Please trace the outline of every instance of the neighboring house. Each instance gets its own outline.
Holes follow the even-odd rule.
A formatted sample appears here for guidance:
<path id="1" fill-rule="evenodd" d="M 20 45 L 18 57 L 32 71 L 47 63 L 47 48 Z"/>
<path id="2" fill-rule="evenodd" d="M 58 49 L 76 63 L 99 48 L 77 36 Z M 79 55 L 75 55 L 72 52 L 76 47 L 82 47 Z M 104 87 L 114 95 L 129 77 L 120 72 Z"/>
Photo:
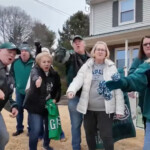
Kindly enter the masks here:
<path id="1" fill-rule="evenodd" d="M 137 55 L 141 38 L 146 35 L 150 35 L 150 0 L 86 0 L 86 3 L 90 5 L 90 35 L 87 37 L 85 37 L 86 45 L 88 50 L 90 50 L 97 41 L 104 41 L 108 44 L 110 51 L 112 60 L 115 61 L 117 67 L 119 68 L 123 68 L 123 67 L 127 68 L 126 71 L 126 75 L 127 73 L 127 69 L 129 68 L 133 60 Z"/>
<path id="2" fill-rule="evenodd" d="M 118 68 L 119 67 L 125 67 L 123 66 L 129 67 L 132 62 L 133 58 L 137 56 L 137 52 L 139 47 L 139 43 L 142 37 L 149 34 L 150 36 L 150 0 L 86 0 L 87 4 L 91 5 L 90 6 L 90 36 L 85 38 L 86 44 L 88 49 L 91 49 L 94 44 L 98 41 L 100 40 L 105 41 L 108 45 L 111 52 L 111 59 L 115 61 Z M 128 49 L 128 63 L 127 65 L 127 61 L 125 65 L 125 48 Z"/>

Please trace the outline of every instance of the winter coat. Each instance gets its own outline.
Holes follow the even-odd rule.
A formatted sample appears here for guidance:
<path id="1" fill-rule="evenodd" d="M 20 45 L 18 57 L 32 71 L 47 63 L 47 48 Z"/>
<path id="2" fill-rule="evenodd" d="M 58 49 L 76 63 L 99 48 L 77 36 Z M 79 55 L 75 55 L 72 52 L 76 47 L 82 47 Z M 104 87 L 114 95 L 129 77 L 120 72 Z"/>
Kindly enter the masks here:
<path id="1" fill-rule="evenodd" d="M 70 54 L 68 61 L 64 64 L 66 64 L 66 71 L 67 79 L 68 87 L 69 85 L 72 81 L 75 76 L 76 76 L 78 71 L 81 67 L 87 60 L 89 57 L 87 53 L 84 54 L 86 55 L 81 55 L 77 53 L 74 53 Z"/>
<path id="2" fill-rule="evenodd" d="M 92 80 L 92 67 L 94 64 L 94 60 L 93 58 L 89 58 L 86 63 L 82 66 L 77 75 L 73 80 L 73 81 L 70 85 L 67 91 L 67 92 L 71 92 L 71 91 L 75 93 L 82 87 L 82 90 L 78 105 L 77 106 L 77 111 L 82 112 L 80 113 L 86 114 L 88 108 L 89 96 L 90 89 Z M 112 92 L 113 98 L 110 100 L 109 101 L 105 100 L 105 105 L 107 115 L 108 114 L 114 113 L 119 114 L 124 114 L 124 100 L 122 91 L 119 89 Z M 105 67 L 103 70 L 103 77 L 105 81 L 112 80 L 111 77 L 111 76 L 117 72 L 117 70 L 114 63 L 110 60 L 109 59 L 105 59 L 105 62 L 104 62 L 106 66 Z M 97 90 L 96 88 L 95 90 Z"/>
<path id="3" fill-rule="evenodd" d="M 86 62 L 89 57 L 89 54 L 87 52 L 83 55 L 77 54 L 79 53 L 74 52 L 74 50 L 69 50 L 67 51 L 63 51 L 63 53 L 59 54 L 59 61 L 63 63 L 64 64 L 65 64 L 66 69 L 66 73 L 67 87 L 69 86 L 73 79 L 77 74 L 78 71 L 82 65 Z M 83 89 L 80 89 L 77 93 L 76 95 L 80 97 L 81 91 Z M 57 62 L 57 59 L 56 60 Z"/>
<path id="4" fill-rule="evenodd" d="M 14 100 L 13 102 L 12 96 L 14 85 L 14 80 L 11 74 L 7 71 L 7 67 L 3 65 L 3 64 L 0 60 L 0 88 L 4 93 L 5 94 L 5 98 L 4 100 L 0 100 L 0 111 L 3 109 L 8 100 L 9 100 L 11 107 L 12 109 L 12 107 L 16 107 L 17 109 L 17 104 Z"/>
<path id="5" fill-rule="evenodd" d="M 60 78 L 57 72 L 54 71 L 53 68 L 50 68 L 48 75 L 47 77 L 45 74 L 45 73 L 39 66 L 35 65 L 33 69 L 31 71 L 31 78 L 30 87 L 25 97 L 24 108 L 28 110 L 31 113 L 39 114 L 43 115 L 48 112 L 47 111 L 45 107 L 46 103 L 46 100 L 51 99 L 56 99 L 56 102 L 58 102 L 60 98 L 61 94 L 61 87 Z M 42 83 L 40 87 L 38 88 L 37 89 L 35 83 L 39 76 L 42 78 Z"/>
<path id="6" fill-rule="evenodd" d="M 150 63 L 146 63 L 148 62 L 141 64 L 136 70 L 135 72 L 126 77 L 121 79 L 121 83 L 119 80 L 119 86 L 123 91 L 127 92 L 136 91 L 140 92 L 140 93 L 144 91 L 145 93 L 144 97 L 143 99 L 138 99 L 141 101 L 142 100 L 142 102 L 143 104 L 141 109 L 143 110 L 142 112 L 144 117 L 146 117 L 150 122 L 150 78 L 148 73 L 150 69 Z"/>
<path id="7" fill-rule="evenodd" d="M 135 58 L 129 70 L 128 76 L 129 75 L 131 74 L 134 73 L 135 70 L 143 63 L 144 63 L 144 61 L 148 58 L 146 57 L 145 57 L 141 59 L 137 58 Z M 142 112 L 143 110 L 143 103 L 145 95 L 145 91 L 141 91 L 143 92 L 139 92 L 139 104 L 138 104 L 140 107 Z"/>
<path id="8" fill-rule="evenodd" d="M 27 62 L 23 62 L 20 56 L 19 58 L 17 58 L 14 62 L 11 67 L 11 69 L 15 82 L 15 86 L 17 91 L 22 94 L 25 94 L 25 90 L 28 79 L 34 62 L 34 60 L 31 56 L 30 58 Z"/>

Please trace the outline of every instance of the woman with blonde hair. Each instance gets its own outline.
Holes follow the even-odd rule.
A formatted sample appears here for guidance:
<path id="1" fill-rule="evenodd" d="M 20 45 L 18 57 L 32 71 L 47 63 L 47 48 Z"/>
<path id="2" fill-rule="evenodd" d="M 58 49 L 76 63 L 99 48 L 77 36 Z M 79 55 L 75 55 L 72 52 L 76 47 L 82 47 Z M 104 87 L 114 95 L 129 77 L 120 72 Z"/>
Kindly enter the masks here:
<path id="1" fill-rule="evenodd" d="M 106 43 L 102 41 L 98 41 L 94 46 L 91 52 L 91 54 L 92 58 L 89 58 L 86 63 L 82 66 L 78 72 L 77 76 L 74 78 L 67 91 L 67 95 L 69 99 L 72 99 L 75 95 L 78 90 L 82 87 L 82 91 L 81 96 L 79 102 L 77 106 L 77 111 L 78 111 L 84 114 L 84 125 L 86 136 L 86 138 L 89 150 L 95 150 L 96 148 L 95 135 L 97 128 L 97 126 L 100 131 L 100 134 L 105 150 L 114 150 L 114 143 L 112 135 L 112 128 L 113 118 L 114 114 L 115 114 L 117 118 L 122 117 L 124 113 L 124 101 L 123 94 L 120 90 L 116 90 L 110 93 L 111 97 L 105 97 L 105 94 L 100 94 L 98 88 L 99 90 L 99 83 L 105 81 L 111 80 L 111 76 L 116 73 L 117 73 L 117 70 L 114 63 L 109 58 L 110 53 Z"/>
<path id="2" fill-rule="evenodd" d="M 52 61 L 52 57 L 50 54 L 43 52 L 44 53 L 39 53 L 36 57 L 35 62 L 36 60 L 36 64 L 31 71 L 31 74 L 30 87 L 27 94 L 26 93 L 25 103 L 24 107 L 26 108 L 29 114 L 29 149 L 32 150 L 37 150 L 37 145 L 39 136 L 41 131 L 41 127 L 44 122 L 44 137 L 43 146 L 44 150 L 53 150 L 53 148 L 49 146 L 50 140 L 48 137 L 48 112 L 46 108 L 45 109 L 46 101 L 49 99 L 53 99 L 54 104 L 55 103 L 59 101 L 61 94 L 61 87 L 60 78 L 57 72 L 51 67 Z"/>

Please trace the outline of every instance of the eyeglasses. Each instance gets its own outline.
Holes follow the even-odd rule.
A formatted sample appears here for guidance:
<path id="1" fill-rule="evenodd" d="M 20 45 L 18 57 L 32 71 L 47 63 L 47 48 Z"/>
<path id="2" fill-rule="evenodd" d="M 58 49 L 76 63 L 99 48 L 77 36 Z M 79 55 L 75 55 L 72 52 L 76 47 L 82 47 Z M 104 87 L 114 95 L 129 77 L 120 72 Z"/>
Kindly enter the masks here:
<path id="1" fill-rule="evenodd" d="M 97 51 L 106 52 L 106 50 L 105 49 L 101 49 L 99 48 L 94 50 Z"/>
<path id="2" fill-rule="evenodd" d="M 144 46 L 147 47 L 145 46 L 150 46 L 150 43 L 144 43 L 143 46 Z"/>

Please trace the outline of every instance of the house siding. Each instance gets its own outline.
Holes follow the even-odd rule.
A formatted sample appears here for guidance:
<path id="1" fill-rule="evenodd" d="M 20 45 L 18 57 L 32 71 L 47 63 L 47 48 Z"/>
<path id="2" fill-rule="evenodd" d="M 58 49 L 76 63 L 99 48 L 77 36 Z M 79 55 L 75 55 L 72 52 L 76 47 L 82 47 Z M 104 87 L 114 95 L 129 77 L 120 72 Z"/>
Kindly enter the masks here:
<path id="1" fill-rule="evenodd" d="M 143 22 L 139 22 L 135 23 L 127 24 L 114 27 L 112 25 L 112 13 L 113 1 L 109 1 L 100 3 L 99 4 L 91 5 L 91 10 L 92 12 L 90 16 L 90 35 L 95 35 L 107 33 L 112 32 L 123 30 L 130 29 L 134 28 L 139 27 L 150 25 L 150 0 L 143 0 Z"/>
<path id="2" fill-rule="evenodd" d="M 97 4 L 91 6 L 92 16 L 89 18 L 94 19 L 89 22 L 93 24 L 91 25 L 93 29 L 91 31 L 93 32 L 90 32 L 90 35 L 94 35 L 104 33 L 109 32 L 109 31 L 111 28 L 112 22 L 111 17 L 112 19 L 112 3 L 108 2 L 105 2 Z"/>

